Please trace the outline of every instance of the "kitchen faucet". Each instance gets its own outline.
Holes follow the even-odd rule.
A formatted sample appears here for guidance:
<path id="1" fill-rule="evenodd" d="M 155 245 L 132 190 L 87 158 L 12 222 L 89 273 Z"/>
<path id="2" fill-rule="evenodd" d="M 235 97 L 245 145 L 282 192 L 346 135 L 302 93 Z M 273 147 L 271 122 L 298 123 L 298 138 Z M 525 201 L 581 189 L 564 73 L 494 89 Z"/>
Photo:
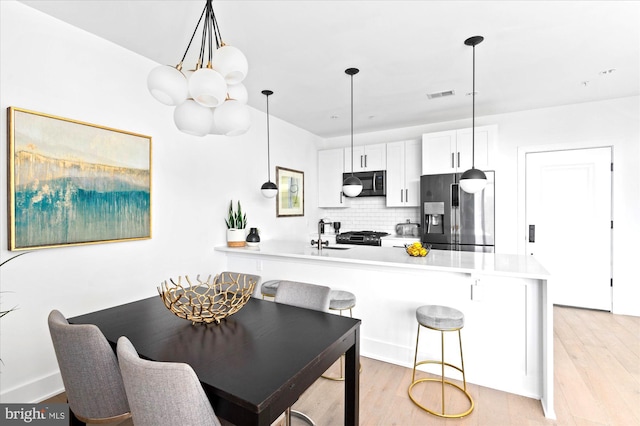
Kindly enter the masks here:
<path id="1" fill-rule="evenodd" d="M 329 245 L 329 241 L 328 240 L 322 241 L 322 234 L 324 226 L 324 222 L 322 218 L 318 223 L 318 240 L 311 240 L 311 243 L 312 247 L 317 245 L 319 251 L 322 251 L 322 247 L 324 246 L 328 246 Z"/>

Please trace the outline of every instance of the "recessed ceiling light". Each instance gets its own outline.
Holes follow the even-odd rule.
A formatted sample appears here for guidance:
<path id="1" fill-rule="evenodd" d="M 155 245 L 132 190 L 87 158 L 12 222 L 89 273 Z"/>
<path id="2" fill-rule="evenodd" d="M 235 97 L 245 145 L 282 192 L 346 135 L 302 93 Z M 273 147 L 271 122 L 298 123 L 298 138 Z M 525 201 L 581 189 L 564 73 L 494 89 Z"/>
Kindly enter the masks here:
<path id="1" fill-rule="evenodd" d="M 609 69 L 601 71 L 599 74 L 604 76 L 609 75 L 615 72 L 617 70 L 614 68 L 610 69 Z"/>
<path id="2" fill-rule="evenodd" d="M 331 120 L 335 120 L 339 118 L 339 116 L 337 115 L 331 115 L 330 118 Z"/>

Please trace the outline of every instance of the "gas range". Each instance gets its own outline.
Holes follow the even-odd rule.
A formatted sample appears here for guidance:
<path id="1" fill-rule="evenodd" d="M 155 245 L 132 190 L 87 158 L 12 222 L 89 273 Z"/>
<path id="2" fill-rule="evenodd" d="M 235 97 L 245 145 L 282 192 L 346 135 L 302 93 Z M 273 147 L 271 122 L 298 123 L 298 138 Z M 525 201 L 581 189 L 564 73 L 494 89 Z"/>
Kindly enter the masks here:
<path id="1" fill-rule="evenodd" d="M 336 244 L 351 244 L 360 245 L 381 246 L 382 242 L 381 238 L 390 234 L 386 232 L 366 231 L 351 231 L 347 232 L 341 233 L 336 236 Z"/>

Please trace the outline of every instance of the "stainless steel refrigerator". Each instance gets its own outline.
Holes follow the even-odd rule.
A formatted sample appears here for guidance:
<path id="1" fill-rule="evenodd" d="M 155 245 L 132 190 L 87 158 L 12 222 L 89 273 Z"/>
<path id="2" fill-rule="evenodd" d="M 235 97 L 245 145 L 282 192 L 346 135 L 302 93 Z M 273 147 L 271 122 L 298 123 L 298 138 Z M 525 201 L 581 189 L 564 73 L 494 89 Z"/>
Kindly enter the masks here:
<path id="1" fill-rule="evenodd" d="M 427 244 L 431 244 L 433 249 L 485 252 L 494 252 L 495 212 L 495 172 L 485 172 L 488 181 L 486 187 L 481 191 L 475 194 L 464 193 L 459 184 L 461 173 L 451 174 L 423 175 L 420 182 L 421 198 L 421 211 L 422 241 Z"/>

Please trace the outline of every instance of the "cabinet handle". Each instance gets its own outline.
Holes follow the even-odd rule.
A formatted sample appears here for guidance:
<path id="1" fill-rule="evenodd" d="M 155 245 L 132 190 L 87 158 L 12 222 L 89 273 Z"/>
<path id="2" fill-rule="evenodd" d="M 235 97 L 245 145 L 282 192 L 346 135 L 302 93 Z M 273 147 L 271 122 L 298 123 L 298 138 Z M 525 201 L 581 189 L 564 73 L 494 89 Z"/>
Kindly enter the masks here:
<path id="1" fill-rule="evenodd" d="M 408 202 L 408 189 L 405 189 L 405 202 L 409 203 Z"/>
<path id="2" fill-rule="evenodd" d="M 455 168 L 454 159 L 454 154 L 452 151 L 451 156 L 451 167 L 452 169 Z"/>
<path id="3" fill-rule="evenodd" d="M 360 158 L 360 163 L 361 163 L 360 167 L 363 168 L 363 155 L 361 155 Z"/>
<path id="4" fill-rule="evenodd" d="M 401 198 L 402 199 L 400 200 L 402 204 L 403 200 L 403 191 L 401 188 L 400 192 Z"/>
<path id="5" fill-rule="evenodd" d="M 340 191 L 340 204 L 343 204 L 343 193 L 344 192 Z"/>
<path id="6" fill-rule="evenodd" d="M 367 168 L 367 156 L 365 153 L 364 158 L 364 167 Z"/>
<path id="7" fill-rule="evenodd" d="M 460 166 L 460 152 L 457 152 L 457 163 L 458 163 L 457 165 L 459 169 Z"/>

